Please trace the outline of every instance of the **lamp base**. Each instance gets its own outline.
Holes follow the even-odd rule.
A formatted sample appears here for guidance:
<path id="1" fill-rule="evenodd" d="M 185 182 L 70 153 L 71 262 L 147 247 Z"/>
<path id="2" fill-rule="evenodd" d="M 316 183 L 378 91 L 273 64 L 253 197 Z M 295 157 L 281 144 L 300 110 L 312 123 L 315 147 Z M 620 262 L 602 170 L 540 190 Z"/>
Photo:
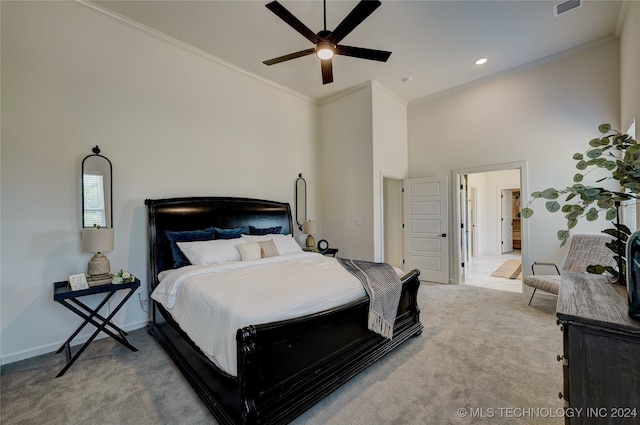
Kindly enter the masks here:
<path id="1" fill-rule="evenodd" d="M 98 251 L 91 259 L 88 264 L 87 271 L 87 275 L 90 277 L 104 275 L 108 275 L 110 272 L 110 263 L 107 257 Z"/>
<path id="2" fill-rule="evenodd" d="M 315 247 L 315 240 L 311 234 L 309 234 L 306 239 L 306 246 L 307 248 L 311 248 Z"/>

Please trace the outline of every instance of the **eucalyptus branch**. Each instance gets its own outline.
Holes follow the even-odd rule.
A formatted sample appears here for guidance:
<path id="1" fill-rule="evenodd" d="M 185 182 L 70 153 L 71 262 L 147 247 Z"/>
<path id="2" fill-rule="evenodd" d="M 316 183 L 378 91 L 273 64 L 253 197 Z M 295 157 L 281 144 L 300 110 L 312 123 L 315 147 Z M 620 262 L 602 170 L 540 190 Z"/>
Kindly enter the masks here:
<path id="1" fill-rule="evenodd" d="M 532 198 L 527 205 L 521 212 L 522 218 L 530 218 L 533 214 L 532 203 L 540 199 L 546 199 L 545 206 L 547 211 L 554 213 L 560 211 L 565 214 L 567 228 L 557 232 L 558 239 L 562 241 L 562 246 L 566 243 L 570 235 L 570 230 L 574 228 L 580 220 L 596 221 L 603 212 L 607 221 L 613 221 L 617 216 L 617 208 L 622 202 L 633 199 L 640 199 L 640 147 L 636 141 L 628 135 L 612 129 L 610 124 L 601 124 L 598 129 L 602 136 L 589 140 L 589 148 L 584 154 L 578 153 L 573 155 L 578 172 L 573 177 L 574 184 L 563 189 L 550 188 L 530 194 Z M 597 183 L 612 179 L 618 181 L 620 190 L 613 190 L 595 186 L 586 186 L 582 184 L 584 178 L 597 169 L 604 169 L 611 174 L 599 179 Z M 563 203 L 558 202 L 558 198 L 565 196 Z"/>

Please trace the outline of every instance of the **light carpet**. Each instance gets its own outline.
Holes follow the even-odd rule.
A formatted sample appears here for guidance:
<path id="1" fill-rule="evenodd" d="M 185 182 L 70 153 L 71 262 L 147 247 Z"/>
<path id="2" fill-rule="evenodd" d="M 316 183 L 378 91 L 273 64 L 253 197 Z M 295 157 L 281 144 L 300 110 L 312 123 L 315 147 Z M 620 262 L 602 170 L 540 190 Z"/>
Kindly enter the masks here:
<path id="1" fill-rule="evenodd" d="M 555 414 L 563 406 L 557 395 L 562 389 L 562 365 L 554 359 L 562 349 L 562 335 L 555 323 L 555 301 L 541 299 L 530 308 L 521 294 L 462 285 L 444 285 L 423 283 L 418 294 L 424 331 L 364 371 L 295 420 L 293 425 L 462 424 L 531 424 L 560 425 L 564 420 Z M 215 424 L 215 421 L 166 354 L 144 329 L 131 332 L 130 341 L 141 351 L 132 352 L 108 338 L 95 341 L 63 377 L 54 378 L 65 362 L 63 354 L 49 354 L 2 366 L 0 423 L 5 424 L 65 424 L 132 424 L 141 425 L 172 424 Z"/>

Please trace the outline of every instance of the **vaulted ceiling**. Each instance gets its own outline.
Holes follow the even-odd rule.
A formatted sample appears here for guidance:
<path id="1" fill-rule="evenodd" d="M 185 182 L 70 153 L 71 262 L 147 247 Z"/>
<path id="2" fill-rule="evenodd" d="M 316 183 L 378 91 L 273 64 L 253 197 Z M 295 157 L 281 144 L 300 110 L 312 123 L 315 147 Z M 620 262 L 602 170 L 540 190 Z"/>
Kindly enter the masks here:
<path id="1" fill-rule="evenodd" d="M 319 60 L 311 55 L 269 66 L 262 64 L 265 60 L 313 47 L 312 43 L 265 7 L 269 1 L 245 0 L 225 1 L 151 0 L 95 1 L 96 6 L 200 50 L 249 73 L 317 100 L 321 100 L 368 80 L 376 80 L 405 100 L 412 101 L 527 65 L 564 52 L 616 37 L 619 26 L 621 2 L 612 0 L 597 1 L 583 0 L 581 6 L 555 17 L 555 7 L 560 1 L 535 0 L 485 1 L 382 0 L 382 5 L 343 39 L 342 44 L 391 51 L 391 55 L 387 63 L 342 56 L 333 58 L 334 83 L 322 84 Z M 281 0 L 281 4 L 315 33 L 323 29 L 323 0 Z M 326 5 L 327 29 L 333 30 L 359 2 L 354 0 L 327 0 Z M 473 62 L 480 57 L 486 57 L 489 62 L 480 66 Z"/>

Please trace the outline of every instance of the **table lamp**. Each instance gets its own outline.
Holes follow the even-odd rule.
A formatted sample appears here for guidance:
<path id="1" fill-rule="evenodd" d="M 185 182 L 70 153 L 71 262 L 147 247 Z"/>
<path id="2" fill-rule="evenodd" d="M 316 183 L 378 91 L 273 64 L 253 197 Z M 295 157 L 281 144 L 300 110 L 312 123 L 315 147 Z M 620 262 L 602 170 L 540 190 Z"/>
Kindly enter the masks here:
<path id="1" fill-rule="evenodd" d="M 313 236 L 311 235 L 317 232 L 317 222 L 309 220 L 310 221 L 305 221 L 303 224 L 303 230 L 302 228 L 303 233 L 307 234 L 306 243 L 305 243 L 307 248 L 311 248 L 315 247 L 315 240 Z"/>
<path id="2" fill-rule="evenodd" d="M 81 248 L 82 252 L 91 252 L 96 254 L 89 261 L 87 269 L 87 274 L 89 278 L 107 277 L 110 272 L 110 264 L 108 258 L 102 253 L 108 251 L 112 251 L 114 246 L 114 233 L 113 228 L 99 227 L 94 227 L 90 228 L 83 228 L 81 235 Z"/>

